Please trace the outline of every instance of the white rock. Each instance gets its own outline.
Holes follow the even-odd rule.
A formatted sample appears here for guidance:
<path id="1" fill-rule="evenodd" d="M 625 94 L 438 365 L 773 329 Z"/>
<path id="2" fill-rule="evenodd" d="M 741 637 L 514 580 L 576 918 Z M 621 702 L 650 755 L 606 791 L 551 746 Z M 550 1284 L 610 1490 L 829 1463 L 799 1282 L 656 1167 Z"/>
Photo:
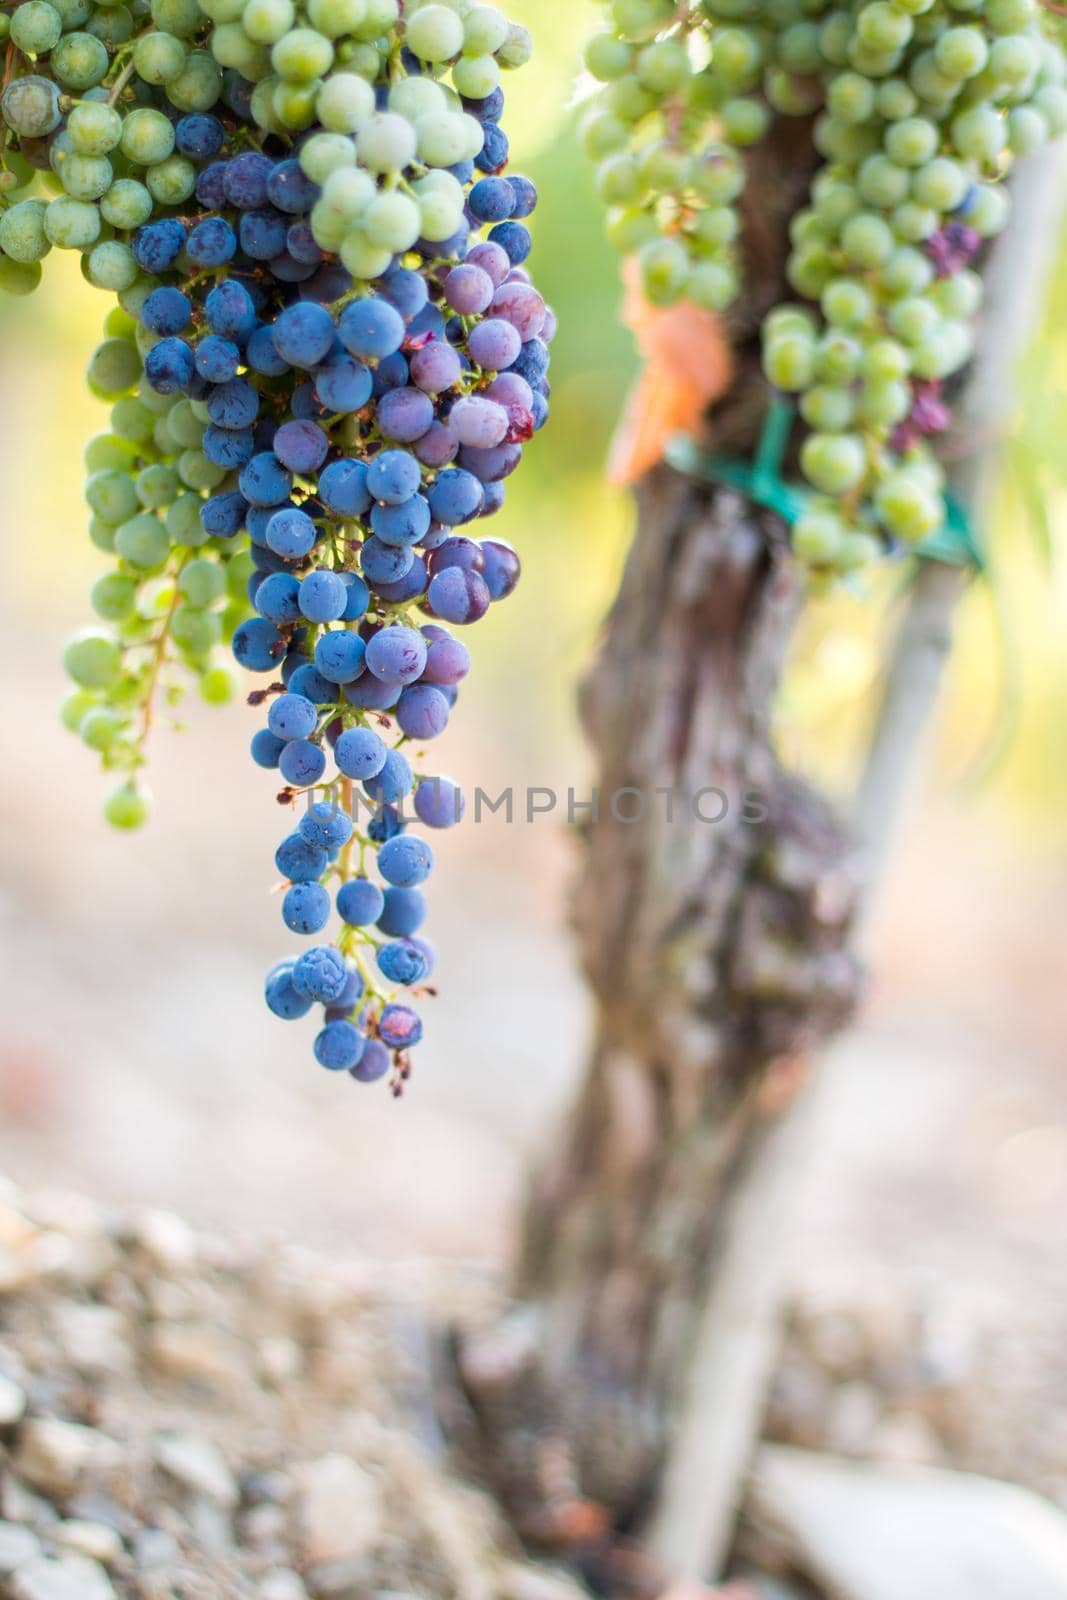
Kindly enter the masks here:
<path id="1" fill-rule="evenodd" d="M 40 1553 L 40 1542 L 31 1531 L 19 1525 L 0 1521 L 0 1576 L 6 1576 Z"/>
<path id="2" fill-rule="evenodd" d="M 71 1519 L 60 1523 L 50 1531 L 50 1537 L 56 1544 L 108 1566 L 113 1565 L 121 1556 L 123 1548 L 122 1539 L 115 1529 L 104 1524 L 81 1519 Z"/>
<path id="3" fill-rule="evenodd" d="M 335 1452 L 297 1468 L 294 1474 L 299 1492 L 299 1514 L 305 1559 L 313 1564 L 349 1561 L 363 1556 L 374 1546 L 380 1530 L 380 1493 L 375 1479 L 349 1457 Z"/>
<path id="4" fill-rule="evenodd" d="M 58 1342 L 67 1358 L 77 1370 L 88 1377 L 129 1371 L 132 1362 L 126 1319 L 120 1311 L 110 1306 L 69 1304 L 58 1308 L 55 1318 Z"/>
<path id="5" fill-rule="evenodd" d="M 1064 1600 L 1067 1595 L 1067 1517 L 1035 1493 L 974 1475 L 920 1466 L 890 1465 L 874 1466 L 777 1446 L 763 1446 L 756 1459 L 750 1505 L 758 1521 L 775 1534 L 792 1566 L 833 1592 L 862 1600 Z"/>
<path id="6" fill-rule="evenodd" d="M 26 1396 L 21 1387 L 9 1378 L 0 1373 L 0 1427 L 8 1427 L 21 1420 L 26 1408 Z"/>
<path id="7" fill-rule="evenodd" d="M 98 1564 L 73 1554 L 55 1560 L 37 1557 L 19 1568 L 10 1581 L 10 1593 L 14 1600 L 114 1600 L 114 1590 L 106 1574 Z"/>
<path id="8" fill-rule="evenodd" d="M 286 1570 L 278 1570 L 267 1575 L 262 1581 L 259 1588 L 259 1600 L 308 1600 L 307 1591 L 302 1581 L 296 1573 Z"/>
<path id="9" fill-rule="evenodd" d="M 153 1330 L 148 1345 L 148 1354 L 154 1365 L 168 1376 L 181 1380 L 191 1379 L 226 1385 L 239 1381 L 245 1374 L 234 1343 L 219 1336 L 203 1323 L 159 1325 Z"/>
<path id="10" fill-rule="evenodd" d="M 189 1267 L 196 1261 L 197 1245 L 195 1234 L 185 1221 L 175 1214 L 161 1210 L 145 1210 L 138 1216 L 134 1229 L 134 1236 L 137 1242 L 156 1263 L 166 1269 L 173 1270 Z"/>
<path id="11" fill-rule="evenodd" d="M 156 1442 L 155 1458 L 160 1467 L 184 1487 L 225 1507 L 235 1507 L 239 1499 L 238 1486 L 217 1446 L 209 1439 L 200 1435 L 171 1433 L 159 1435 Z"/>
<path id="12" fill-rule="evenodd" d="M 102 1476 L 116 1469 L 122 1462 L 122 1450 L 113 1440 L 91 1428 L 53 1418 L 34 1418 L 24 1423 L 19 1432 L 15 1463 L 18 1472 L 34 1487 L 63 1496 L 71 1494 L 91 1477 Z"/>

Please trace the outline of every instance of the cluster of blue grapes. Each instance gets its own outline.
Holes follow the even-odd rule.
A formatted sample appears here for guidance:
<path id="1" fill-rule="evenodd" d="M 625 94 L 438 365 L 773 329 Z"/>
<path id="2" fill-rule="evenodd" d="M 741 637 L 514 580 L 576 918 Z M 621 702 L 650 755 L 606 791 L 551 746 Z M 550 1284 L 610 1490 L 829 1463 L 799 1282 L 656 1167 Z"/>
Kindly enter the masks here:
<path id="1" fill-rule="evenodd" d="M 529 179 L 509 174 L 500 73 L 528 59 L 529 37 L 490 5 L 314 0 L 299 14 L 290 0 L 216 0 L 178 19 L 178 0 L 153 0 L 152 21 L 125 46 L 106 46 L 107 66 L 77 103 L 48 72 L 47 52 L 21 63 L 30 36 L 20 22 L 16 73 L 3 94 L 10 180 L 0 196 L 0 248 L 32 288 L 51 244 L 80 249 L 87 275 L 119 295 L 87 374 L 93 391 L 111 402 L 111 426 L 87 450 L 91 538 L 116 561 L 92 592 L 100 623 L 71 641 L 64 659 L 75 684 L 63 718 L 122 780 L 105 807 L 116 826 L 139 826 L 149 807 L 140 772 L 154 704 L 180 695 L 172 668 L 191 668 L 207 701 L 228 700 L 236 684 L 216 653 L 227 642 L 237 663 L 267 681 L 249 697 L 267 716 L 251 747 L 255 763 L 280 775 L 279 800 L 300 814 L 277 851 L 285 927 L 314 941 L 337 913 L 341 932 L 275 967 L 265 984 L 268 1008 L 289 1021 L 325 1008 L 314 1054 L 324 1067 L 401 1090 L 423 1025 L 409 1000 L 426 991 L 435 953 L 421 935 L 433 851 L 424 834 L 459 822 L 464 799 L 452 780 L 422 772 L 415 751 L 444 731 L 471 658 L 453 629 L 474 623 L 516 587 L 520 561 L 508 543 L 472 532 L 503 505 L 506 481 L 549 414 L 548 361 L 555 319 L 525 271 L 536 191 Z M 31 172 L 83 188 L 82 161 L 99 160 L 96 197 L 59 199 L 86 208 L 69 239 Z M 213 70 L 197 106 L 171 90 L 205 55 Z"/>
<path id="2" fill-rule="evenodd" d="M 1006 177 L 1013 160 L 1067 130 L 1067 70 L 1061 45 L 1048 35 L 1037 0 L 779 0 L 765 6 L 753 0 L 607 0 L 611 28 L 591 41 L 585 58 L 592 73 L 606 82 L 586 121 L 586 143 L 598 160 L 600 189 L 612 206 L 608 228 L 620 249 L 637 254 L 646 296 L 660 305 L 686 298 L 709 309 L 724 310 L 737 293 L 737 208 L 746 177 L 742 148 L 759 140 L 775 115 L 814 117 L 814 141 L 825 162 L 812 184 L 809 203 L 792 218 L 788 278 L 802 302 L 773 309 L 763 327 L 765 372 L 774 387 L 795 396 L 806 428 L 799 465 L 813 492 L 793 532 L 794 549 L 822 585 L 865 565 L 885 551 L 919 544 L 939 532 L 945 517 L 944 477 L 930 443 L 951 421 L 942 387 L 970 358 L 983 283 L 973 267 L 984 245 L 1009 219 Z"/>

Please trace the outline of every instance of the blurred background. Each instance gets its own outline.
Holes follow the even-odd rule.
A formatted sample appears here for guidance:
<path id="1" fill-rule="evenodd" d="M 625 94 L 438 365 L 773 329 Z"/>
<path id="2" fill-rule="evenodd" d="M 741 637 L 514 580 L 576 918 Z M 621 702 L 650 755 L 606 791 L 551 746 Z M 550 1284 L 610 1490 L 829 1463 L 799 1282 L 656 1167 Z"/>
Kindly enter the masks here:
<path id="1" fill-rule="evenodd" d="M 581 1071 L 589 1016 L 566 925 L 573 848 L 560 817 L 465 827 L 443 841 L 428 933 L 440 947 L 439 990 L 408 1099 L 340 1084 L 309 1066 L 309 1024 L 281 1025 L 262 1006 L 262 973 L 290 944 L 270 895 L 279 819 L 270 784 L 246 756 L 256 712 L 185 705 L 186 734 L 154 734 L 152 826 L 130 839 L 105 828 L 95 761 L 58 723 L 63 638 L 89 616 L 87 591 L 103 560 L 87 539 L 81 489 L 83 442 L 107 420 L 80 377 L 108 304 L 58 251 L 36 298 L 0 304 L 5 567 L 0 602 L 9 674 L 0 778 L 0 1169 L 20 1182 L 177 1207 L 197 1221 L 281 1230 L 338 1251 L 502 1257 L 531 1152 L 551 1137 Z M 1055 551 L 1067 529 L 1067 494 L 1053 472 L 1063 454 L 1067 289 L 1059 286 L 1022 373 L 1019 434 L 991 520 L 996 582 L 976 585 L 964 606 L 923 790 L 905 818 L 867 947 L 873 974 L 867 1011 L 829 1065 L 822 1132 L 796 1258 L 798 1273 L 906 1265 L 1035 1303 L 1063 1288 L 1067 1152 L 1067 574 Z M 606 450 L 636 359 L 619 317 L 618 261 L 601 241 L 601 217 L 574 129 L 573 60 L 592 8 L 524 0 L 511 8 L 534 28 L 538 57 L 513 83 L 509 117 L 517 166 L 540 183 L 535 274 L 559 312 L 552 424 L 531 449 L 499 522 L 526 564 L 520 591 L 475 632 L 475 671 L 441 747 L 441 766 L 469 790 L 544 785 L 587 792 L 591 779 L 573 701 L 624 560 L 633 512 L 602 478 Z M 860 753 L 900 580 L 888 572 L 867 592 L 814 605 L 798 640 L 780 715 L 782 744 L 792 760 L 847 796 Z"/>

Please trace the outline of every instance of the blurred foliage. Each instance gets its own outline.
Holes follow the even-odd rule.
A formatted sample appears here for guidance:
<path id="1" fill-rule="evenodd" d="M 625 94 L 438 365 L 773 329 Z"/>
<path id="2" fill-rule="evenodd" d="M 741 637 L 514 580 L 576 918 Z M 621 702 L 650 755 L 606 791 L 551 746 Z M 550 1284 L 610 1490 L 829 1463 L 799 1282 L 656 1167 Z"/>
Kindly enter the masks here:
<path id="1" fill-rule="evenodd" d="M 536 222 L 535 276 L 559 314 L 560 333 L 553 350 L 553 415 L 510 486 L 508 504 L 496 526 L 524 555 L 525 578 L 515 597 L 478 628 L 474 648 L 479 668 L 464 699 L 479 741 L 523 772 L 581 770 L 581 747 L 573 711 L 574 687 L 615 589 L 633 518 L 628 499 L 606 487 L 602 473 L 610 436 L 636 367 L 631 337 L 619 322 L 618 260 L 602 239 L 602 215 L 576 132 L 573 65 L 596 12 L 590 0 L 512 0 L 511 12 L 535 32 L 535 64 L 508 82 L 515 165 L 537 180 L 542 199 Z M 962 610 L 940 725 L 938 756 L 941 781 L 960 787 L 986 748 L 998 754 L 992 778 L 970 798 L 981 808 L 1010 802 L 1044 844 L 1063 840 L 1067 795 L 1067 580 L 1061 555 L 1067 516 L 1067 462 L 1062 447 L 1067 419 L 1067 270 L 1058 273 L 1042 331 L 1022 365 L 1020 421 L 1001 492 L 987 519 L 998 603 L 977 583 Z M 5 418 L 3 447 L 9 527 L 33 533 L 10 541 L 13 587 L 57 637 L 88 610 L 85 593 L 100 559 L 85 535 L 81 460 L 85 438 L 106 425 L 106 411 L 85 392 L 80 373 L 108 306 L 108 297 L 86 286 L 71 255 L 56 251 L 46 264 L 45 285 L 32 300 L 0 302 Z M 779 716 L 786 757 L 844 793 L 853 781 L 900 587 L 900 570 L 882 570 L 860 595 L 841 594 L 807 608 Z"/>

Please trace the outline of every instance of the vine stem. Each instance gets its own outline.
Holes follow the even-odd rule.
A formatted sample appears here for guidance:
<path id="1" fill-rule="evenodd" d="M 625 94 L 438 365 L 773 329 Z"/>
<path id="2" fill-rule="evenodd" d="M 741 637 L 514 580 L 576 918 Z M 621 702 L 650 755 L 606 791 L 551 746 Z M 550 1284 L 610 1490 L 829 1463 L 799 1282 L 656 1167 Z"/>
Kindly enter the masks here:
<path id="1" fill-rule="evenodd" d="M 160 675 L 165 658 L 173 618 L 181 599 L 179 580 L 188 557 L 184 557 L 175 570 L 173 592 L 151 655 L 148 677 L 146 683 L 139 742 L 142 746 L 147 741 L 153 722 L 154 702 Z"/>

